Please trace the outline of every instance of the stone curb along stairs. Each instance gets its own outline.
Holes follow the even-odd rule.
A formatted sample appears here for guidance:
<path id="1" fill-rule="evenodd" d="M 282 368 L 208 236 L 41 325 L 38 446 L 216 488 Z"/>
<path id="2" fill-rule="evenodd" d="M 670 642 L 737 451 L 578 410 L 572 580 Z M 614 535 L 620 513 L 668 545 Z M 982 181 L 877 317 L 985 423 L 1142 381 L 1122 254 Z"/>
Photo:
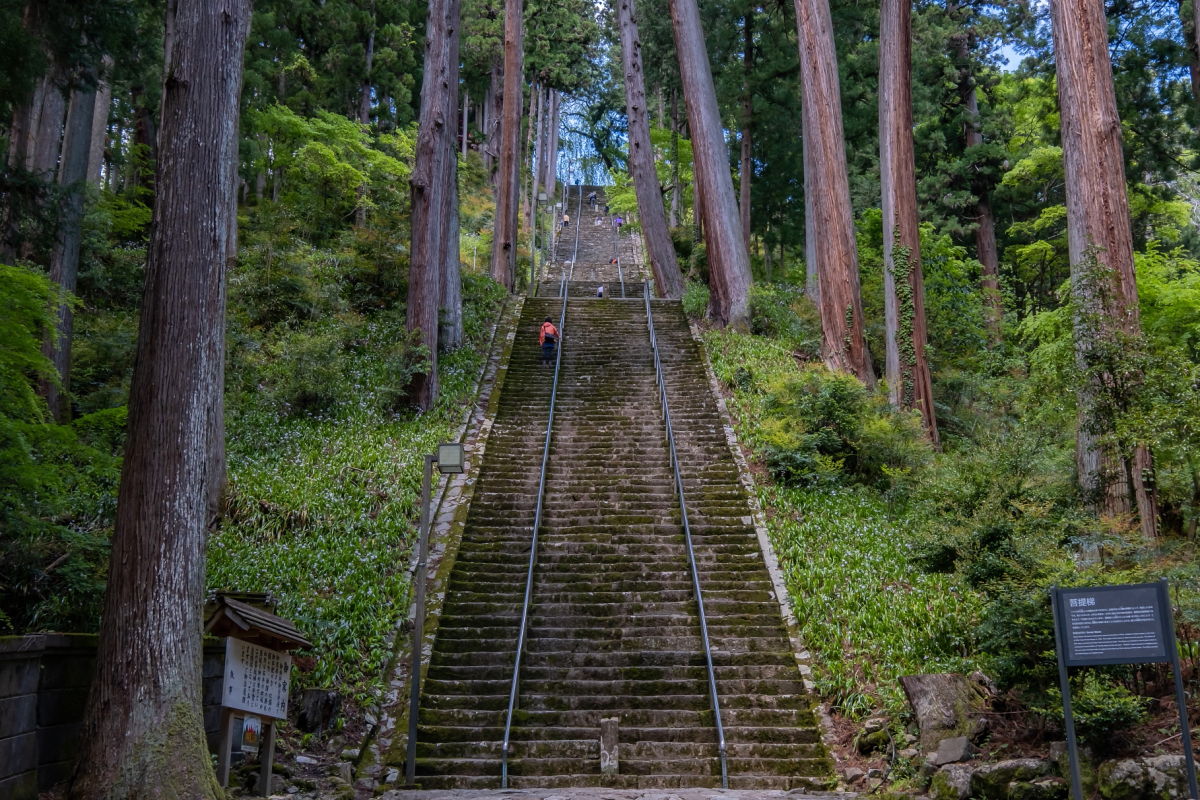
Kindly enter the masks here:
<path id="1" fill-rule="evenodd" d="M 685 787 L 718 785 L 715 736 L 681 528 L 658 405 L 643 305 L 639 300 L 571 300 L 563 335 L 563 360 L 529 633 L 510 760 L 513 786 Z M 830 765 L 763 556 L 747 499 L 704 368 L 703 358 L 678 302 L 652 301 L 702 580 L 728 744 L 731 789 L 825 788 L 832 782 Z M 552 369 L 541 365 L 531 332 L 562 303 L 558 298 L 526 299 L 488 445 L 465 520 L 423 686 L 417 768 L 421 788 L 495 788 L 538 475 L 536 463 L 547 418 Z M 600 771 L 599 729 L 604 718 L 618 719 L 619 756 L 616 775 Z M 404 749 L 397 736 L 387 759 L 400 765 Z"/>

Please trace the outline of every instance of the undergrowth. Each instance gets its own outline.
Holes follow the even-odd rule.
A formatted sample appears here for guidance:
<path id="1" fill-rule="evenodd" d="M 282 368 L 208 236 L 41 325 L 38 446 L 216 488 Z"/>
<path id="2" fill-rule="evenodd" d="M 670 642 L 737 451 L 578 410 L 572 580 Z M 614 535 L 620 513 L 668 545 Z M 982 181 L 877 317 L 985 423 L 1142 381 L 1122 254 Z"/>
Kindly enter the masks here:
<path id="1" fill-rule="evenodd" d="M 850 716 L 860 716 L 880 707 L 896 714 L 905 708 L 897 678 L 904 674 L 975 668 L 969 638 L 981 609 L 981 597 L 952 575 L 927 574 L 913 563 L 913 543 L 906 534 L 910 521 L 889 504 L 885 491 L 841 479 L 818 481 L 804 487 L 771 482 L 760 485 L 759 498 L 766 513 L 769 534 L 780 563 L 804 644 L 814 655 L 814 680 L 823 698 Z M 766 338 L 710 330 L 704 338 L 716 375 L 731 391 L 730 403 L 740 440 L 765 462 L 776 443 L 774 431 L 777 415 L 771 404 L 771 387 L 800 380 L 806 369 L 793 360 L 790 350 Z"/>

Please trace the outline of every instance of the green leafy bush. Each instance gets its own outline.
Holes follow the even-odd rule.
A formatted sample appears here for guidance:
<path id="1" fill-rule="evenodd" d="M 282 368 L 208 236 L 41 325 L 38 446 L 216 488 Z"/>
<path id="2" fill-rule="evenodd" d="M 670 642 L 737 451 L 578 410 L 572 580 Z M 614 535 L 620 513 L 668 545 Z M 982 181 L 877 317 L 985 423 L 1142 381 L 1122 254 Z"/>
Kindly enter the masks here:
<path id="1" fill-rule="evenodd" d="M 768 337 L 787 347 L 799 358 L 815 360 L 820 357 L 821 329 L 818 310 L 801 288 L 784 284 L 754 284 L 750 294 L 751 330 L 755 335 Z"/>
<path id="2" fill-rule="evenodd" d="M 1082 741 L 1103 753 L 1112 752 L 1120 740 L 1117 734 L 1147 719 L 1148 699 L 1137 695 L 1097 670 L 1087 670 L 1073 680 L 1071 690 L 1073 718 L 1077 733 Z M 1048 693 L 1048 703 L 1035 709 L 1060 725 L 1064 725 L 1062 694 L 1058 688 L 1051 688 Z"/>
<path id="3" fill-rule="evenodd" d="M 696 319 L 701 319 L 706 316 L 710 297 L 710 293 L 706 284 L 691 281 L 686 285 L 682 300 L 684 311 L 689 318 Z"/>
<path id="4" fill-rule="evenodd" d="M 52 374 L 52 368 L 41 352 L 41 343 L 48 330 L 57 293 L 47 279 L 30 269 L 0 265 L 0 384 L 0 564 L 0 632 L 57 629 L 91 630 L 95 627 L 102 595 L 110 525 L 120 461 L 104 446 L 94 447 L 80 440 L 74 428 L 50 423 L 45 403 L 34 390 L 36 380 Z M 81 420 L 86 431 L 90 421 Z"/>
<path id="5" fill-rule="evenodd" d="M 765 460 L 775 479 L 790 485 L 811 486 L 829 482 L 845 475 L 874 486 L 886 487 L 896 478 L 928 462 L 932 454 L 916 415 L 890 409 L 884 398 L 872 393 L 853 376 L 831 372 L 819 364 L 803 366 L 797 375 L 779 379 L 767 385 L 761 434 Z"/>

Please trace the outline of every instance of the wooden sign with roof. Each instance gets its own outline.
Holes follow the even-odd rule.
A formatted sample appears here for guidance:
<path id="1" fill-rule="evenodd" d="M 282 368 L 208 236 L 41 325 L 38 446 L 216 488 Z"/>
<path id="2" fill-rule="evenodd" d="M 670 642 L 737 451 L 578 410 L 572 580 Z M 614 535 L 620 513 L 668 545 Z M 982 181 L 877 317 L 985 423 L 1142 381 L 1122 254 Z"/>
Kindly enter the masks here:
<path id="1" fill-rule="evenodd" d="M 261 766 L 258 792 L 268 793 L 274 749 L 275 720 L 286 719 L 291 665 L 290 651 L 313 646 L 291 622 L 274 614 L 275 600 L 268 594 L 219 592 L 206 610 L 206 634 L 227 638 L 222 693 L 224 731 L 219 755 L 218 776 L 223 786 L 227 785 L 236 724 L 239 719 L 260 717 L 265 728 L 265 736 L 259 751 Z"/>

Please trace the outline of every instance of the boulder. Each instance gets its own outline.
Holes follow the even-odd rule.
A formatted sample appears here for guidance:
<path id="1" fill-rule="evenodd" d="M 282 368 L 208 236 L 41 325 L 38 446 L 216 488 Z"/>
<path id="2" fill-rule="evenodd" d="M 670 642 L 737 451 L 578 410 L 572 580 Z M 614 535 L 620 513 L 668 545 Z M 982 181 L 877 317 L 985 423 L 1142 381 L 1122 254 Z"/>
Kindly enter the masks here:
<path id="1" fill-rule="evenodd" d="M 971 758 L 975 751 L 970 741 L 966 736 L 944 739 L 939 743 L 937 750 L 933 756 L 933 762 L 936 766 L 965 761 Z"/>
<path id="2" fill-rule="evenodd" d="M 972 773 L 973 769 L 967 765 L 959 764 L 948 764 L 937 771 L 933 776 L 929 789 L 929 796 L 934 800 L 966 800 L 970 795 Z"/>
<path id="3" fill-rule="evenodd" d="M 1038 779 L 1051 776 L 1054 772 L 1054 763 L 1047 760 L 1032 758 L 1020 758 L 982 765 L 974 770 L 971 782 L 971 794 L 983 800 L 1007 800 L 1010 783 L 1031 783 Z"/>
<path id="4" fill-rule="evenodd" d="M 885 727 L 871 731 L 863 729 L 855 738 L 855 747 L 860 754 L 867 755 L 876 752 L 883 752 L 887 751 L 891 742 L 890 734 Z"/>
<path id="5" fill-rule="evenodd" d="M 1008 800 L 1067 800 L 1069 793 L 1069 785 L 1065 780 L 1055 777 L 1048 777 L 1029 782 L 1014 782 L 1008 786 Z"/>
<path id="6" fill-rule="evenodd" d="M 1182 754 L 1108 761 L 1098 767 L 1098 790 L 1103 800 L 1175 800 L 1188 797 L 1184 758 Z"/>
<path id="7" fill-rule="evenodd" d="M 942 739 L 964 736 L 973 741 L 978 741 L 986 731 L 987 725 L 985 715 L 992 695 L 986 684 L 955 673 L 902 676 L 900 682 L 917 721 L 921 746 L 926 751 L 934 750 Z"/>
<path id="8" fill-rule="evenodd" d="M 339 715 L 341 708 L 341 694 L 330 690 L 316 689 L 307 689 L 302 692 L 299 702 L 299 709 L 297 717 L 297 726 L 304 732 L 322 732 L 331 726 L 332 722 Z"/>

